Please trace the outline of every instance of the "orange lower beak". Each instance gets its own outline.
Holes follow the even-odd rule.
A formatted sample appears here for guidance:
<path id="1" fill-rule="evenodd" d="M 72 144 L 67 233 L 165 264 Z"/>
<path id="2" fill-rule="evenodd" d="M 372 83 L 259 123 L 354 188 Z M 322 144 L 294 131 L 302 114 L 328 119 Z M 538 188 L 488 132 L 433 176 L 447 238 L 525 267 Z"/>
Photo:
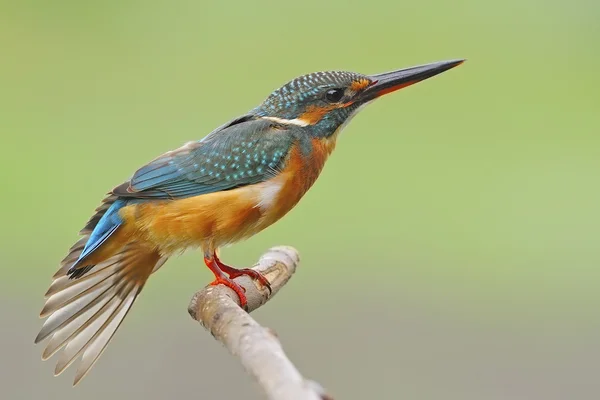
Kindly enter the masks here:
<path id="1" fill-rule="evenodd" d="M 466 60 L 452 60 L 433 63 L 404 69 L 370 76 L 369 77 L 372 81 L 371 85 L 360 94 L 361 101 L 369 101 L 381 96 L 395 91 L 419 82 L 432 77 L 462 64 Z"/>

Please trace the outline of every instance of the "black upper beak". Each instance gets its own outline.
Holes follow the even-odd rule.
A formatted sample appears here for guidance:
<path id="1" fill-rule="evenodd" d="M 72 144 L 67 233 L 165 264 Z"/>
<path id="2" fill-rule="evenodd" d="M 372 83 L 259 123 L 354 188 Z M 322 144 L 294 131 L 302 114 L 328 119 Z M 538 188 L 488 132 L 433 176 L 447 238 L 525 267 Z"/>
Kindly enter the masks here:
<path id="1" fill-rule="evenodd" d="M 368 76 L 372 81 L 371 85 L 364 90 L 360 95 L 361 101 L 368 101 L 380 96 L 384 95 L 419 82 L 432 77 L 462 64 L 466 60 L 452 60 L 433 63 L 380 74 Z"/>

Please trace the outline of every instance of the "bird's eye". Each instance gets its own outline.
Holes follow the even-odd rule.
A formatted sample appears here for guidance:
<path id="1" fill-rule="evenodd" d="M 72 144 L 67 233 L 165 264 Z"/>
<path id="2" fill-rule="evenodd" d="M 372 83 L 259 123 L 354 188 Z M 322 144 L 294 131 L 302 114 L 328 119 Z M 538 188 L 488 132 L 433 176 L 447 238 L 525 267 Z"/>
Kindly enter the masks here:
<path id="1" fill-rule="evenodd" d="M 325 96 L 328 102 L 335 103 L 339 102 L 342 98 L 345 92 L 341 89 L 332 89 L 328 91 L 327 92 Z"/>

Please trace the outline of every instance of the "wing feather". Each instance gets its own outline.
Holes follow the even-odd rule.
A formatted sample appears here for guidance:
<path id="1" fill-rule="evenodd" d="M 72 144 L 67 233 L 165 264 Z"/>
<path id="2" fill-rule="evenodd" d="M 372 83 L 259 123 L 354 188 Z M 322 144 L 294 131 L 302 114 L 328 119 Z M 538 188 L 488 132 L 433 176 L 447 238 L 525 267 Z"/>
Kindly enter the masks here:
<path id="1" fill-rule="evenodd" d="M 59 375 L 81 355 L 81 361 L 77 370 L 74 384 L 78 383 L 95 363 L 122 322 L 150 274 L 158 269 L 167 260 L 157 253 L 141 246 L 135 242 L 130 242 L 122 252 L 95 266 L 85 275 L 77 279 L 68 279 L 65 269 L 69 263 L 62 267 L 46 295 L 46 302 L 41 313 L 42 317 L 48 316 L 35 340 L 36 343 L 50 337 L 41 358 L 46 359 L 62 350 L 54 372 Z M 74 246 L 74 252 L 81 252 L 80 246 Z"/>
<path id="2" fill-rule="evenodd" d="M 274 176 L 284 166 L 288 154 L 294 142 L 294 136 L 274 122 L 262 119 L 244 119 L 234 124 L 212 133 L 202 140 L 188 143 L 180 148 L 166 153 L 138 170 L 130 181 L 113 189 L 113 194 L 124 197 L 146 199 L 169 199 L 191 197 L 235 188 L 262 182 Z"/>

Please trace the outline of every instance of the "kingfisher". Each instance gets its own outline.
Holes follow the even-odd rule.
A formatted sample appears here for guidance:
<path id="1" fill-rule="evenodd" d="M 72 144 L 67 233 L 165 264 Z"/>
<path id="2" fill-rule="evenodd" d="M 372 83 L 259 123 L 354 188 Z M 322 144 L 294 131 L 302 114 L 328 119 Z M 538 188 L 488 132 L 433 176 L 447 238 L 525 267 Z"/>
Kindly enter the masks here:
<path id="1" fill-rule="evenodd" d="M 39 317 L 46 319 L 34 342 L 50 338 L 43 352 L 43 361 L 62 350 L 55 369 L 56 376 L 80 357 L 73 385 L 77 384 L 96 362 L 129 311 L 151 274 L 159 269 L 171 256 L 193 248 L 201 249 L 205 263 L 215 276 L 211 285 L 224 284 L 237 294 L 241 307 L 247 307 L 245 292 L 233 279 L 242 275 L 250 276 L 265 290 L 270 290 L 269 281 L 253 269 L 236 269 L 222 262 L 218 255 L 219 248 L 249 238 L 279 220 L 294 207 L 315 182 L 336 145 L 336 140 L 344 126 L 365 106 L 381 96 L 424 80 L 460 65 L 465 60 L 453 60 L 433 63 L 372 75 L 341 71 L 316 72 L 295 78 L 270 94 L 259 106 L 219 127 L 200 140 L 190 142 L 151 161 L 136 171 L 130 179 L 110 191 L 80 233 L 81 238 L 69 250 L 45 295 L 45 303 Z"/>

